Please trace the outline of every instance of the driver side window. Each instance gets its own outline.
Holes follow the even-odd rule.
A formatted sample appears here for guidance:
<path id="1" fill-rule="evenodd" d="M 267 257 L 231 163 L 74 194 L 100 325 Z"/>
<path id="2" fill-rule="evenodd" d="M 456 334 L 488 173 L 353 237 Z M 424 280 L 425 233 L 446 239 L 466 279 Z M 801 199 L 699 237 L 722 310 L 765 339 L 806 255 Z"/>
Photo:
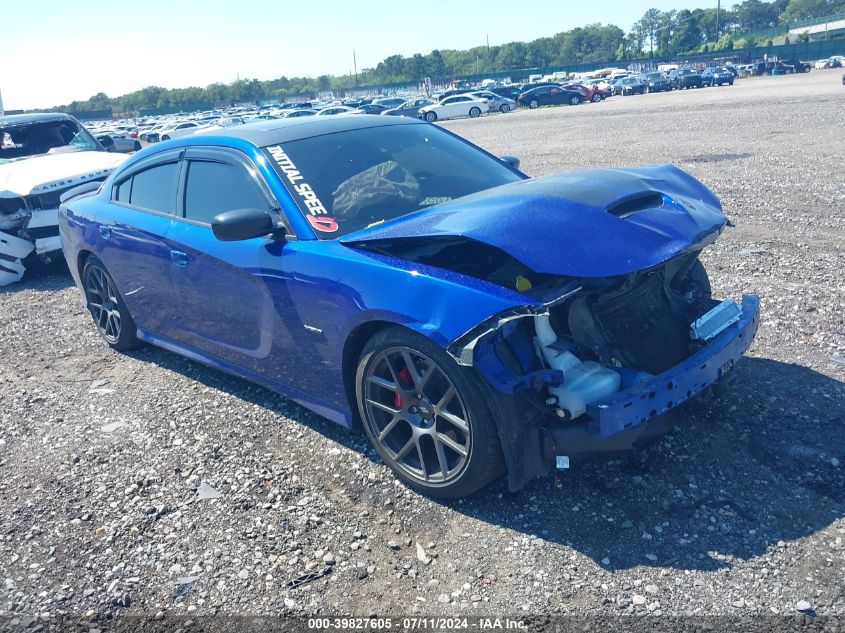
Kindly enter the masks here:
<path id="1" fill-rule="evenodd" d="M 189 160 L 184 200 L 184 217 L 188 220 L 209 225 L 213 217 L 224 212 L 239 209 L 261 209 L 266 210 L 269 206 L 265 197 L 250 175 L 243 167 L 221 162 L 205 160 Z"/>

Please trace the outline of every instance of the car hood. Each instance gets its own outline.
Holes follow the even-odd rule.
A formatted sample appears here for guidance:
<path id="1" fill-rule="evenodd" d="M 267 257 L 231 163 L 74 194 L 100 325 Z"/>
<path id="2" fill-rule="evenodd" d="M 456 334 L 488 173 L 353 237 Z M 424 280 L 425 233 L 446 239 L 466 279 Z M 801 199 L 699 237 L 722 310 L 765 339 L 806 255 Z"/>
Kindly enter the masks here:
<path id="1" fill-rule="evenodd" d="M 463 237 L 498 248 L 537 272 L 578 277 L 604 277 L 621 275 L 658 265 L 681 253 L 700 248 L 716 239 L 726 222 L 718 199 L 699 181 L 671 164 L 649 167 L 580 171 L 515 182 L 441 204 L 342 237 L 339 241 L 350 246 L 365 246 L 380 242 L 422 238 Z"/>
<path id="2" fill-rule="evenodd" d="M 127 159 L 127 155 L 100 151 L 84 151 L 38 156 L 0 165 L 0 197 L 16 197 L 44 193 L 77 185 L 92 180 L 104 178 L 120 164 Z"/>

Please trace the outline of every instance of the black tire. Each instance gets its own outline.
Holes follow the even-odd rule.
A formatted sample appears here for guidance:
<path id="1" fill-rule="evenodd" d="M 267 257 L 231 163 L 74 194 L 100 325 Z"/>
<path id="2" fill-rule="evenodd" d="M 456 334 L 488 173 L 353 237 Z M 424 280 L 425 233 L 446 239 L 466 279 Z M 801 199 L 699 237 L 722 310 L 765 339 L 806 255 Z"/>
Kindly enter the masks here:
<path id="1" fill-rule="evenodd" d="M 141 143 L 136 141 L 133 146 L 133 150 L 136 151 L 140 151 L 142 148 Z"/>
<path id="2" fill-rule="evenodd" d="M 569 101 L 570 105 L 578 105 L 581 103 L 581 99 L 575 96 L 572 96 Z"/>
<path id="3" fill-rule="evenodd" d="M 496 425 L 473 370 L 461 367 L 442 349 L 423 336 L 401 327 L 392 327 L 381 331 L 368 341 L 359 359 L 355 382 L 358 407 L 365 432 L 383 460 L 401 481 L 418 492 L 434 497 L 448 499 L 466 496 L 485 486 L 504 472 L 504 463 Z"/>
<path id="4" fill-rule="evenodd" d="M 128 351 L 141 346 L 137 336 L 137 328 L 113 280 L 103 264 L 98 258 L 91 256 L 86 261 L 83 267 L 81 277 L 86 299 L 86 304 L 100 334 L 110 347 L 118 351 Z"/>
<path id="5" fill-rule="evenodd" d="M 168 135 L 164 135 L 161 137 L 161 141 L 165 141 L 170 140 L 170 136 Z"/>
<path id="6" fill-rule="evenodd" d="M 477 118 L 481 115 L 481 111 L 480 108 L 476 107 L 472 107 L 469 111 L 469 117 L 473 118 Z"/>
<path id="7" fill-rule="evenodd" d="M 436 113 L 432 111 L 428 111 L 430 112 L 426 112 L 424 117 L 428 122 L 432 123 L 436 121 L 438 117 Z"/>
<path id="8" fill-rule="evenodd" d="M 511 108 L 508 104 L 502 104 L 499 108 L 500 113 L 506 113 L 510 112 Z"/>
<path id="9" fill-rule="evenodd" d="M 539 103 L 537 99 L 532 99 L 529 103 L 528 105 L 529 109 L 536 109 L 539 107 Z"/>
<path id="10" fill-rule="evenodd" d="M 602 95 L 597 93 L 592 96 L 592 101 L 595 103 L 601 102 L 603 99 Z"/>

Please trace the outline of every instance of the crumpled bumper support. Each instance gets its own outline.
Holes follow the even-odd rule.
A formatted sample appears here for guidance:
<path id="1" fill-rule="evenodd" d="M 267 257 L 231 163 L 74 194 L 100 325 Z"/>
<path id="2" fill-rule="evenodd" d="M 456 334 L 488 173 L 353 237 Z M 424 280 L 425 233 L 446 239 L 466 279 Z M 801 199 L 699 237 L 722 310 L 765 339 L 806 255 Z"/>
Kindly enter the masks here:
<path id="1" fill-rule="evenodd" d="M 32 242 L 2 231 L 0 231 L 0 286 L 8 285 L 16 282 L 20 280 L 25 270 L 22 260 L 30 254 L 35 248 L 35 244 Z"/>
<path id="2" fill-rule="evenodd" d="M 741 304 L 742 310 L 739 320 L 724 330 L 703 348 L 674 367 L 644 382 L 636 384 L 605 399 L 588 406 L 587 413 L 594 423 L 589 426 L 601 437 L 607 437 L 639 425 L 668 411 L 694 396 L 726 375 L 751 344 L 759 326 L 759 297 L 755 295 L 744 295 Z"/>
<path id="3" fill-rule="evenodd" d="M 20 281 L 25 271 L 23 260 L 33 252 L 39 255 L 45 255 L 62 249 L 58 231 L 58 209 L 40 209 L 33 211 L 28 210 L 0 217 L 5 222 L 0 222 L 0 287 Z"/>

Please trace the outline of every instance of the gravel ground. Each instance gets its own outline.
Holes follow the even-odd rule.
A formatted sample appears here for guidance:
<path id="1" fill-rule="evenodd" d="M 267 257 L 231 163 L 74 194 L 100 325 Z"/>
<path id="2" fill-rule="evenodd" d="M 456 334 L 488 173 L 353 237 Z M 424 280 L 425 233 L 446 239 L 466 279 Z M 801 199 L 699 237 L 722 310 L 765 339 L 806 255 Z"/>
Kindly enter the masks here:
<path id="1" fill-rule="evenodd" d="M 810 613 L 845 616 L 845 223 L 842 167 L 844 92 L 837 71 L 815 71 L 808 75 L 741 80 L 731 87 L 612 99 L 606 103 L 519 112 L 443 124 L 493 152 L 520 154 L 525 171 L 536 176 L 580 167 L 672 162 L 695 174 L 719 194 L 734 225 L 704 257 L 717 297 L 756 292 L 762 296 L 762 327 L 727 396 L 694 402 L 675 412 L 676 430 L 637 461 L 592 462 L 510 494 L 501 482 L 462 502 L 436 503 L 399 486 L 360 435 L 350 434 L 272 393 L 152 347 L 127 355 L 112 353 L 98 338 L 65 269 L 55 264 L 0 292 L 0 616 L 30 625 L 68 616 L 99 622 L 111 617 L 222 614 L 588 614 L 741 615 Z"/>

